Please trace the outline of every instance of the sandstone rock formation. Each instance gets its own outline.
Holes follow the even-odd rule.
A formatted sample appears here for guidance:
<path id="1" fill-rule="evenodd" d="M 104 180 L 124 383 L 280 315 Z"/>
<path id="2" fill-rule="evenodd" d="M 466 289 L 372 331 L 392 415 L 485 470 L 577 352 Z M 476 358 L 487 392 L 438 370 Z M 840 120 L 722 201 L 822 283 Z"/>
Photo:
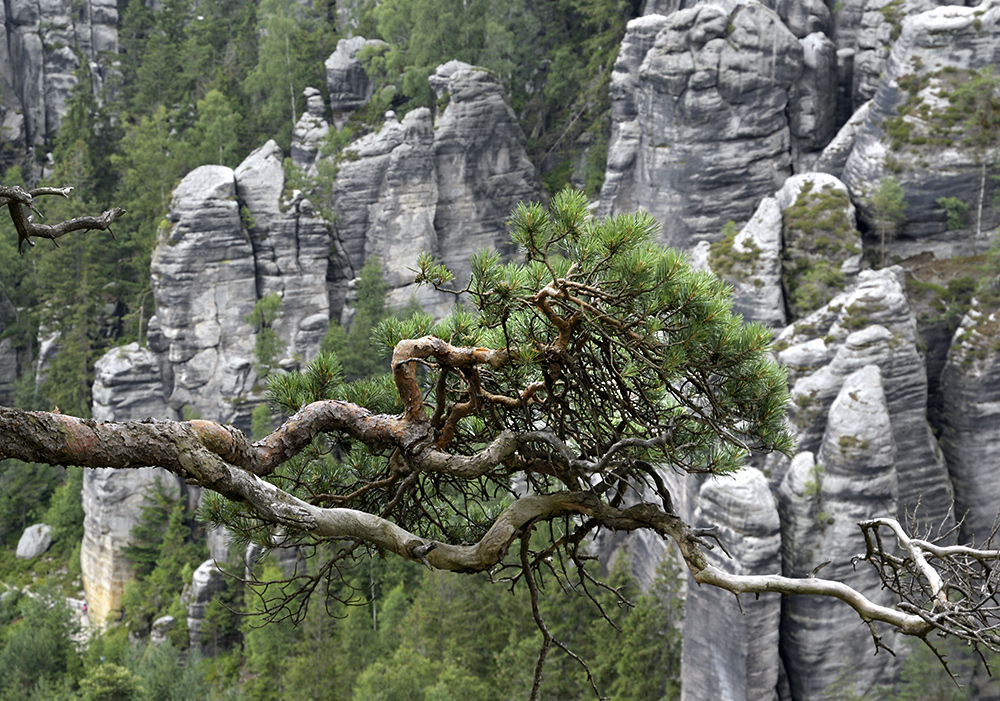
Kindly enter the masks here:
<path id="1" fill-rule="evenodd" d="M 303 113 L 293 130 L 290 152 L 292 163 L 308 176 L 313 177 L 317 175 L 316 164 L 320 148 L 329 131 L 330 126 L 326 119 L 326 105 L 319 90 L 308 86 L 303 92 L 307 106 L 307 111 Z"/>
<path id="2" fill-rule="evenodd" d="M 433 312 L 442 313 L 452 301 L 426 289 L 417 291 L 412 285 L 412 269 L 419 252 L 430 252 L 456 272 L 456 283 L 460 288 L 470 276 L 469 257 L 481 247 L 512 253 L 505 222 L 518 201 L 541 201 L 544 197 L 536 171 L 527 157 L 523 134 L 510 107 L 505 103 L 500 82 L 489 73 L 456 61 L 439 67 L 430 82 L 447 106 L 434 124 L 429 110 L 420 108 L 410 111 L 401 123 L 390 113 L 380 131 L 366 136 L 348 147 L 351 157 L 341 162 L 333 193 L 337 237 L 347 259 L 347 268 L 357 274 L 369 256 L 379 257 L 390 288 L 390 306 L 404 307 L 413 295 Z"/>
<path id="3" fill-rule="evenodd" d="M 175 476 L 158 468 L 143 468 L 134 470 L 88 469 L 84 471 L 82 498 L 84 513 L 84 537 L 81 548 L 81 570 L 90 619 L 98 625 L 115 620 L 120 610 L 125 583 L 133 577 L 131 564 L 124 558 L 123 549 L 131 542 L 131 530 L 138 520 L 147 490 L 156 480 L 179 495 L 181 486 Z M 111 351 L 96 362 L 93 392 L 93 415 L 96 420 L 128 420 L 150 418 L 177 418 L 166 403 L 159 362 L 150 350 L 133 343 Z"/>
<path id="4" fill-rule="evenodd" d="M 375 49 L 386 44 L 379 40 L 369 40 L 359 36 L 339 40 L 335 52 L 325 61 L 326 73 L 334 124 L 339 131 L 353 112 L 366 103 L 372 96 L 374 87 L 358 57 L 359 52 L 366 48 Z"/>
<path id="5" fill-rule="evenodd" d="M 997 453 L 997 421 L 1000 416 L 1000 322 L 998 312 L 986 313 L 975 307 L 965 317 L 956 332 L 942 378 L 944 408 L 942 413 L 944 420 L 942 447 L 947 458 L 954 489 L 956 517 L 962 519 L 961 538 L 963 542 L 983 542 L 993 533 L 997 520 L 1000 489 L 996 476 L 1000 460 Z"/>
<path id="6" fill-rule="evenodd" d="M 862 259 L 862 240 L 856 224 L 855 210 L 846 186 L 834 177 L 820 173 L 808 173 L 790 177 L 776 195 L 783 218 L 781 262 L 781 276 L 787 306 L 792 319 L 798 318 L 818 308 L 847 286 L 860 271 Z"/>
<path id="7" fill-rule="evenodd" d="M 229 423 L 246 422 L 247 416 L 242 416 L 237 403 L 250 392 L 258 376 L 253 368 L 253 330 L 243 318 L 251 312 L 258 296 L 253 246 L 249 233 L 242 227 L 233 169 L 222 166 L 202 166 L 186 176 L 174 191 L 169 217 L 171 228 L 161 230 L 151 260 L 152 287 L 158 313 L 150 322 L 157 334 L 150 333 L 151 349 L 164 354 L 169 366 L 165 384 L 168 404 L 176 411 L 213 418 Z"/>
<path id="8" fill-rule="evenodd" d="M 739 232 L 733 231 L 733 235 L 713 244 L 708 255 L 709 268 L 733 286 L 733 308 L 748 321 L 755 320 L 777 329 L 785 326 L 786 320 L 786 305 L 781 283 L 782 273 L 782 212 L 775 197 L 765 197 L 751 219 Z"/>
<path id="9" fill-rule="evenodd" d="M 8 158 L 16 151 L 40 146 L 53 137 L 60 123 L 70 92 L 77 81 L 74 71 L 81 66 L 77 52 L 89 61 L 100 82 L 102 69 L 95 61 L 102 52 L 117 52 L 117 31 L 118 13 L 116 0 L 10 0 L 0 5 L 0 142 L 14 147 L 6 154 Z M 11 165 L 0 158 L 0 167 Z"/>
<path id="10" fill-rule="evenodd" d="M 187 615 L 187 624 L 190 646 L 194 649 L 204 652 L 204 644 L 202 633 L 207 606 L 225 586 L 224 573 L 219 568 L 213 558 L 203 562 L 193 573 L 190 587 L 184 592 L 183 601 L 186 605 Z"/>
<path id="11" fill-rule="evenodd" d="M 995 217 L 989 205 L 984 167 L 979 150 L 964 122 L 973 108 L 953 105 L 959 86 L 975 78 L 985 78 L 1000 59 L 1000 45 L 996 40 L 1000 27 L 1000 6 L 988 2 L 980 7 L 941 7 L 905 18 L 875 93 L 867 119 L 858 130 L 856 140 L 841 177 L 862 204 L 872 196 L 882 179 L 894 174 L 905 191 L 906 221 L 891 247 L 893 255 L 905 257 L 929 250 L 939 257 L 967 255 L 985 247 L 983 233 L 989 229 Z M 975 211 L 963 236 L 947 230 L 946 215 L 937 199 L 948 196 L 959 197 Z M 981 222 L 977 212 L 981 199 L 986 206 Z M 862 208 L 862 214 L 871 222 L 871 209 Z"/>
<path id="12" fill-rule="evenodd" d="M 919 525 L 936 527 L 950 523 L 951 488 L 945 461 L 932 434 L 926 417 L 927 383 L 923 360 L 917 350 L 915 323 L 906 301 L 901 269 L 861 272 L 854 288 L 834 298 L 824 307 L 787 328 L 779 337 L 779 361 L 790 368 L 792 401 L 789 417 L 798 437 L 798 450 L 818 452 L 828 423 L 832 405 L 846 378 L 867 365 L 879 367 L 891 419 L 892 433 L 897 452 L 896 465 L 900 486 L 898 497 L 899 517 L 916 510 Z M 784 475 L 779 467 L 771 477 L 777 481 Z"/>
<path id="13" fill-rule="evenodd" d="M 619 140 L 609 148 L 608 175 L 601 195 L 600 216 L 644 208 L 661 222 L 663 242 L 689 249 L 700 239 L 718 240 L 725 221 L 747 222 L 762 198 L 773 193 L 791 173 L 791 133 L 787 112 L 789 93 L 803 73 L 803 45 L 784 25 L 778 15 L 759 4 L 741 5 L 729 11 L 715 4 L 702 4 L 670 14 L 638 68 L 632 67 L 639 51 L 622 52 L 615 71 L 624 76 L 637 75 L 635 118 L 631 120 L 625 108 L 614 114 Z M 630 31 L 637 46 L 643 45 L 638 33 L 650 27 L 633 23 Z"/>
<path id="14" fill-rule="evenodd" d="M 885 590 L 873 568 L 851 563 L 863 543 L 857 524 L 859 520 L 895 512 L 898 486 L 894 462 L 896 456 L 891 420 L 878 368 L 869 364 L 847 376 L 831 408 L 825 432 L 815 457 L 811 452 L 798 453 L 782 483 L 778 499 L 782 530 L 781 537 L 783 573 L 790 577 L 806 577 L 828 560 L 817 576 L 844 582 L 879 604 L 892 605 L 892 594 Z M 835 699 L 844 690 L 834 691 L 838 682 L 850 693 L 868 694 L 877 683 L 889 683 L 895 675 L 895 661 L 891 655 L 873 655 L 871 632 L 857 621 L 857 613 L 830 597 L 788 597 L 782 609 L 781 640 L 782 656 L 794 700 Z M 880 631 L 886 644 L 892 647 L 893 631 Z"/>
<path id="15" fill-rule="evenodd" d="M 769 594 L 737 600 L 732 594 L 713 587 L 699 587 L 691 585 L 685 602 L 684 641 L 682 656 L 682 699 L 775 699 L 779 672 L 778 627 L 782 604 L 780 595 Z M 717 548 L 706 553 L 710 564 L 737 574 L 771 574 L 781 571 L 781 539 L 777 508 L 766 478 L 757 469 L 747 468 L 730 477 L 720 477 L 705 482 L 701 488 L 694 520 L 694 527 L 717 527 L 720 539 L 732 555 L 730 560 Z"/>

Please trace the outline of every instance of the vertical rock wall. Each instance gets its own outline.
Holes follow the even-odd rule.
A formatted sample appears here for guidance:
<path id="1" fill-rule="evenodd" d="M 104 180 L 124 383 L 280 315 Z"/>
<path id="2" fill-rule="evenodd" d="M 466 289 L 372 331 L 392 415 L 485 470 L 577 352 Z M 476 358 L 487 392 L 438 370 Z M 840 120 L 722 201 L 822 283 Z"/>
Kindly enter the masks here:
<path id="1" fill-rule="evenodd" d="M 783 574 L 790 577 L 803 578 L 828 561 L 815 576 L 844 582 L 878 604 L 892 605 L 892 594 L 882 588 L 876 570 L 862 563 L 855 567 L 851 561 L 857 550 L 857 523 L 864 519 L 895 512 L 898 485 L 894 462 L 896 456 L 890 417 L 878 367 L 868 365 L 847 376 L 830 411 L 826 429 L 817 454 L 801 453 L 794 460 L 779 489 L 779 510 L 781 514 Z M 870 694 L 877 683 L 890 684 L 895 674 L 895 660 L 890 654 L 872 655 L 872 635 L 853 610 L 833 598 L 797 596 L 786 599 L 782 610 L 781 649 L 793 699 L 805 701 L 842 698 L 845 693 Z M 885 644 L 893 647 L 894 633 L 882 629 Z"/>
<path id="2" fill-rule="evenodd" d="M 713 587 L 689 585 L 685 606 L 682 658 L 682 700 L 699 701 L 703 699 L 755 699 L 766 701 L 775 698 L 779 672 L 778 623 L 781 613 L 781 597 L 773 593 L 738 600 L 730 593 Z M 694 527 L 715 527 L 732 556 L 728 557 L 717 548 L 706 553 L 709 563 L 729 572 L 744 575 L 772 574 L 781 570 L 781 538 L 778 512 L 766 478 L 758 470 L 747 468 L 734 475 L 712 479 L 704 483 L 700 491 L 694 521 Z"/>
<path id="3" fill-rule="evenodd" d="M 0 167 L 10 165 L 15 153 L 44 144 L 55 135 L 71 91 L 77 80 L 73 74 L 80 66 L 81 57 L 91 63 L 99 82 L 104 72 L 97 60 L 103 52 L 116 53 L 118 12 L 116 0 L 7 0 L 0 4 L 0 143 L 5 147 L 0 152 Z"/>
<path id="4" fill-rule="evenodd" d="M 180 493 L 178 477 L 158 468 L 142 468 L 133 470 L 89 469 L 84 470 L 82 499 L 85 516 L 83 541 L 81 548 L 81 569 L 90 620 L 98 624 L 114 621 L 119 616 L 125 584 L 133 577 L 131 564 L 124 558 L 123 550 L 131 541 L 131 530 L 138 520 L 147 490 L 156 480 Z M 93 392 L 93 417 L 97 420 L 133 420 L 149 418 L 176 418 L 165 401 L 159 362 L 152 352 L 133 343 L 111 351 L 96 362 Z"/>

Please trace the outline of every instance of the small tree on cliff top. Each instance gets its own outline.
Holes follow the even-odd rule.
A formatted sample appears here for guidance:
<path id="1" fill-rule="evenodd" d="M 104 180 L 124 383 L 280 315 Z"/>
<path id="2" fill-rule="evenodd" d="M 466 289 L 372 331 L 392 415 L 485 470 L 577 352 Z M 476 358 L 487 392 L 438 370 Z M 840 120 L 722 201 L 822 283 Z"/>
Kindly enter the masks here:
<path id="1" fill-rule="evenodd" d="M 295 413 L 271 434 L 252 444 L 240 431 L 205 420 L 98 422 L 52 413 L 0 408 L 0 456 L 34 462 L 119 469 L 158 465 L 225 497 L 212 508 L 214 517 L 261 543 L 300 542 L 327 556 L 303 579 L 288 582 L 282 606 L 304 602 L 320 582 L 364 549 L 394 554 L 438 569 L 503 575 L 526 586 L 543 640 L 535 673 L 534 696 L 549 647 L 564 645 L 550 634 L 538 606 L 538 578 L 543 572 L 587 575 L 581 546 L 597 530 L 649 530 L 675 542 L 695 581 L 733 591 L 831 595 L 855 607 L 881 646 L 876 620 L 926 640 L 930 631 L 941 630 L 995 648 L 989 587 L 947 585 L 924 555 L 934 556 L 952 581 L 967 582 L 980 571 L 989 577 L 996 551 L 941 547 L 908 537 L 891 518 L 861 523 L 867 548 L 861 558 L 873 563 L 903 601 L 898 608 L 879 606 L 837 581 L 730 574 L 710 565 L 703 554 L 706 532 L 694 530 L 678 517 L 660 470 L 723 476 L 740 468 L 749 451 L 791 450 L 785 425 L 786 377 L 769 355 L 770 331 L 731 314 L 728 289 L 712 274 L 692 271 L 680 255 L 651 242 L 657 226 L 643 213 L 594 222 L 581 195 L 566 191 L 553 199 L 550 212 L 536 205 L 518 207 L 509 224 L 524 261 L 501 264 L 494 252 L 476 254 L 466 294 L 470 304 L 438 323 L 426 315 L 382 322 L 373 335 L 392 357 L 385 379 L 345 383 L 335 357 L 321 354 L 303 373 L 270 378 L 272 400 Z M 108 227 L 121 211 L 39 229 L 21 211 L 44 192 L 0 187 L 21 240 Z M 450 272 L 424 256 L 417 279 L 440 287 L 451 280 Z M 901 546 L 881 543 L 886 528 Z M 557 567 L 564 558 L 577 567 Z"/>

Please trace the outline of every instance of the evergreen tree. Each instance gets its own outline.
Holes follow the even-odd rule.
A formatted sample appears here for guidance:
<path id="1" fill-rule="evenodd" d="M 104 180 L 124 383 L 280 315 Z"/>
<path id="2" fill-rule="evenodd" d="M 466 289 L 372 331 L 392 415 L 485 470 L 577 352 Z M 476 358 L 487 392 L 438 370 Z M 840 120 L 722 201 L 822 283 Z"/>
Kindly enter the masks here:
<path id="1" fill-rule="evenodd" d="M 331 325 L 321 344 L 321 351 L 334 353 L 343 367 L 344 377 L 349 380 L 372 377 L 385 371 L 385 361 L 374 349 L 370 338 L 374 328 L 389 315 L 386 309 L 386 298 L 388 287 L 383 275 L 380 262 L 375 258 L 369 258 L 361 270 L 356 289 L 355 314 L 347 330 L 336 323 Z"/>
<path id="2" fill-rule="evenodd" d="M 233 112 L 227 99 L 219 90 L 213 89 L 197 102 L 197 120 L 187 136 L 190 152 L 189 163 L 200 165 L 206 163 L 219 164 L 234 167 L 239 164 L 243 156 L 238 139 L 238 127 L 241 120 L 239 115 Z"/>

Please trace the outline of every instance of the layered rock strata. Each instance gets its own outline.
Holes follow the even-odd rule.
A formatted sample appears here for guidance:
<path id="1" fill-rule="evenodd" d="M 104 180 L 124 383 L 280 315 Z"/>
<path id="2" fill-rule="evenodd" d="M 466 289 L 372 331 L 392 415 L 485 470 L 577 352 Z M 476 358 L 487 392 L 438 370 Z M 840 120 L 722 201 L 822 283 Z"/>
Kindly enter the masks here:
<path id="1" fill-rule="evenodd" d="M 379 40 L 371 40 L 358 36 L 339 40 L 336 49 L 325 62 L 326 73 L 334 124 L 338 131 L 342 128 L 353 112 L 367 103 L 374 91 L 374 85 L 358 56 L 363 49 L 374 50 L 387 45 Z"/>
<path id="2" fill-rule="evenodd" d="M 960 89 L 972 80 L 986 81 L 978 91 L 988 91 L 993 68 L 1000 60 L 1000 6 L 990 2 L 977 7 L 948 6 L 903 18 L 898 40 L 894 43 L 866 119 L 859 129 L 841 177 L 862 204 L 868 202 L 885 178 L 896 177 L 905 192 L 905 221 L 890 244 L 891 255 L 903 257 L 930 251 L 938 257 L 967 255 L 985 247 L 985 234 L 994 223 L 989 172 L 967 120 L 976 108 L 959 100 Z M 956 197 L 973 210 L 961 233 L 948 231 L 947 214 L 938 201 L 942 197 Z M 860 210 L 868 223 L 874 227 L 876 216 L 869 206 Z"/>
<path id="3" fill-rule="evenodd" d="M 81 571 L 90 620 L 98 625 L 115 620 L 119 616 L 125 584 L 134 577 L 131 563 L 124 557 L 124 549 L 131 541 L 131 532 L 138 520 L 148 489 L 157 481 L 179 496 L 181 487 L 175 476 L 159 468 L 142 468 L 131 470 L 85 469 L 83 481 L 84 536 L 81 548 Z M 110 351 L 96 363 L 93 391 L 93 417 L 97 420 L 134 420 L 148 418 L 176 418 L 166 403 L 159 362 L 152 352 L 133 343 Z"/>
<path id="4" fill-rule="evenodd" d="M 80 66 L 80 56 L 88 61 L 99 85 L 103 71 L 97 61 L 102 53 L 117 53 L 117 33 L 118 13 L 116 0 L 9 0 L 0 4 L 0 141 L 18 150 L 40 146 L 54 138 L 72 89 L 78 83 L 74 73 Z M 0 166 L 10 165 L 0 161 Z"/>
<path id="5" fill-rule="evenodd" d="M 851 558 L 863 549 L 863 540 L 856 524 L 864 519 L 896 512 L 898 484 L 894 463 L 896 454 L 890 415 L 878 368 L 868 364 L 846 377 L 831 408 L 825 432 L 817 453 L 803 452 L 796 456 L 779 489 L 783 574 L 800 579 L 820 569 L 815 576 L 844 582 L 878 604 L 892 606 L 892 594 L 883 588 L 875 569 L 862 565 L 855 566 Z M 835 598 L 798 596 L 786 599 L 782 610 L 781 649 L 792 697 L 801 701 L 842 698 L 843 690 L 865 696 L 878 684 L 890 683 L 896 672 L 892 655 L 873 655 L 872 633 L 858 621 L 856 612 Z M 880 630 L 884 642 L 892 648 L 893 631 Z"/>
<path id="6" fill-rule="evenodd" d="M 638 67 L 633 67 L 638 51 L 621 54 L 615 71 L 623 76 L 638 75 L 635 91 L 636 116 L 630 121 L 624 108 L 615 116 L 619 138 L 609 151 L 608 172 L 598 213 L 602 215 L 645 209 L 661 222 L 663 243 L 689 249 L 700 239 L 718 240 L 725 221 L 747 222 L 762 198 L 773 193 L 791 173 L 791 133 L 787 111 L 790 92 L 803 73 L 803 47 L 775 13 L 759 4 L 741 5 L 729 10 L 714 4 L 702 4 L 670 14 Z M 637 47 L 643 45 L 639 33 L 649 30 L 649 25 L 632 23 L 629 30 Z"/>
<path id="7" fill-rule="evenodd" d="M 947 457 L 954 490 L 956 516 L 961 520 L 961 542 L 984 543 L 997 526 L 1000 485 L 996 477 L 1000 464 L 997 448 L 997 429 L 1000 410 L 1000 314 L 985 312 L 975 306 L 964 318 L 956 331 L 942 377 L 943 399 L 943 418 L 942 447 Z"/>
<path id="8" fill-rule="evenodd" d="M 433 313 L 443 313 L 453 301 L 426 288 L 417 290 L 411 283 L 417 254 L 428 251 L 456 272 L 456 285 L 461 288 L 470 276 L 469 257 L 481 248 L 497 250 L 508 256 L 514 253 L 504 224 L 519 201 L 543 201 L 544 195 L 534 167 L 528 159 L 522 131 L 503 96 L 501 84 L 490 72 L 458 62 L 441 65 L 430 80 L 445 108 L 434 123 L 427 108 L 412 109 L 400 123 L 391 112 L 380 130 L 348 146 L 349 157 L 341 160 L 333 192 L 337 241 L 347 259 L 345 267 L 356 275 L 370 256 L 380 259 L 390 290 L 390 307 L 404 307 L 413 296 Z"/>
<path id="9" fill-rule="evenodd" d="M 779 675 L 778 623 L 781 615 L 781 597 L 776 594 L 765 594 L 738 600 L 730 593 L 714 587 L 690 585 L 685 604 L 682 661 L 682 699 L 694 701 L 705 699 L 774 699 Z M 742 575 L 774 574 L 781 571 L 781 538 L 778 511 L 765 477 L 757 469 L 745 468 L 734 475 L 711 479 L 701 486 L 693 526 L 716 528 L 720 539 L 732 555 L 731 560 L 717 548 L 706 553 L 709 563 L 729 572 Z"/>
<path id="10" fill-rule="evenodd" d="M 897 452 L 896 469 L 899 475 L 898 515 L 902 520 L 908 512 L 915 512 L 919 528 L 945 526 L 954 522 L 951 512 L 951 486 L 945 461 L 927 421 L 927 383 L 924 362 L 918 351 L 915 322 L 907 303 L 900 268 L 861 272 L 855 287 L 835 297 L 825 306 L 787 328 L 778 338 L 780 362 L 789 368 L 791 383 L 790 422 L 796 434 L 798 450 L 815 452 L 819 450 L 835 397 L 839 394 L 846 378 L 867 365 L 879 367 L 891 419 L 891 429 Z M 776 483 L 784 476 L 780 460 L 776 460 L 771 479 Z"/>

